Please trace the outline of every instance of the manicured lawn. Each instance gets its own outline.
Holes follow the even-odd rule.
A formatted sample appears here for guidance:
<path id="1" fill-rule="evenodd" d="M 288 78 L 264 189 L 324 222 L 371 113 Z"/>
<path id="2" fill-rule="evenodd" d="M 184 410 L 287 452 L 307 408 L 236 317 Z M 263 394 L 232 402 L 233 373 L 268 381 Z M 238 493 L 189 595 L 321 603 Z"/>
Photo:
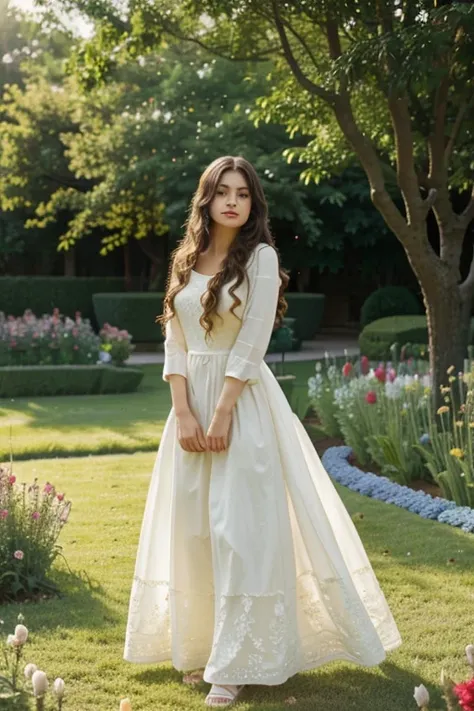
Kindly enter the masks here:
<path id="1" fill-rule="evenodd" d="M 124 635 L 129 595 L 142 516 L 155 454 L 145 453 L 22 462 L 15 464 L 18 481 L 30 481 L 38 475 L 40 485 L 48 479 L 74 501 L 70 519 L 59 539 L 72 574 L 61 559 L 57 560 L 53 576 L 65 594 L 64 599 L 44 600 L 37 604 L 13 604 L 0 607 L 5 633 L 12 631 L 21 610 L 31 634 L 24 662 L 34 661 L 53 681 L 59 675 L 67 682 L 67 711 L 118 711 L 120 696 L 130 696 L 134 711 L 182 710 L 191 711 L 202 709 L 206 683 L 194 689 L 182 686 L 179 674 L 168 665 L 134 665 L 122 660 Z M 413 687 L 423 682 L 433 694 L 433 711 L 443 708 L 437 688 L 441 667 L 457 680 L 469 676 L 464 657 L 464 645 L 474 642 L 472 622 L 474 549 L 474 537 L 449 526 L 431 522 L 396 507 L 366 498 L 337 485 L 338 491 L 354 519 L 379 580 L 395 616 L 405 643 L 379 667 L 369 669 L 338 662 L 292 678 L 284 686 L 248 688 L 239 708 L 255 711 L 284 711 L 291 696 L 297 701 L 293 708 L 303 711 L 414 711 Z"/>
<path id="2" fill-rule="evenodd" d="M 162 380 L 162 365 L 144 366 L 145 376 L 139 389 L 134 393 L 123 395 L 106 395 L 18 398 L 13 401 L 0 401 L 0 462 L 9 457 L 10 427 L 12 435 L 13 452 L 15 460 L 63 456 L 133 452 L 140 451 L 157 451 L 165 421 L 171 407 L 170 386 Z M 286 364 L 286 371 L 297 375 L 298 392 L 304 397 L 307 389 L 307 380 L 314 372 L 314 362 Z"/>

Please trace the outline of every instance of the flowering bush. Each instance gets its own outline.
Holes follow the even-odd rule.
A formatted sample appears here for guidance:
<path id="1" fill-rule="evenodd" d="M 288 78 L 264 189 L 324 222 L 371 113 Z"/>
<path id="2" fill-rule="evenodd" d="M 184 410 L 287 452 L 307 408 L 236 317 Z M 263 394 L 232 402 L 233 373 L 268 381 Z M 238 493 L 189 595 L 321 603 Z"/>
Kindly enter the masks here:
<path id="1" fill-rule="evenodd" d="M 96 335 L 88 319 L 82 319 L 80 312 L 76 312 L 74 319 L 61 315 L 58 309 L 54 309 L 53 314 L 37 318 L 31 310 L 26 310 L 22 317 L 7 316 L 0 311 L 0 366 L 19 365 L 86 365 L 109 362 L 115 365 L 122 365 L 134 348 L 131 344 L 131 335 L 126 331 L 105 324 L 99 335 Z"/>
<path id="2" fill-rule="evenodd" d="M 128 358 L 135 347 L 131 342 L 132 336 L 128 331 L 122 330 L 105 323 L 99 334 L 101 339 L 101 358 L 102 362 L 106 362 L 111 361 L 113 365 L 122 365 Z"/>
<path id="3" fill-rule="evenodd" d="M 71 508 L 71 501 L 67 500 L 64 493 L 56 492 L 55 488 L 50 482 L 46 482 L 41 492 L 36 477 L 33 484 L 27 487 L 27 483 L 17 484 L 11 468 L 1 464 L 0 474 L 0 602 L 16 599 L 19 595 L 26 596 L 39 591 L 58 592 L 57 587 L 45 578 L 55 559 L 60 553 L 61 548 L 56 542 L 63 527 L 67 522 Z"/>
<path id="4" fill-rule="evenodd" d="M 39 365 L 96 364 L 100 349 L 100 340 L 95 334 L 88 319 L 83 320 L 77 311 L 74 319 L 61 316 L 58 309 L 54 309 L 53 314 L 38 318 L 29 310 L 25 311 L 22 317 L 5 316 L 4 312 L 0 312 L 0 365 Z"/>

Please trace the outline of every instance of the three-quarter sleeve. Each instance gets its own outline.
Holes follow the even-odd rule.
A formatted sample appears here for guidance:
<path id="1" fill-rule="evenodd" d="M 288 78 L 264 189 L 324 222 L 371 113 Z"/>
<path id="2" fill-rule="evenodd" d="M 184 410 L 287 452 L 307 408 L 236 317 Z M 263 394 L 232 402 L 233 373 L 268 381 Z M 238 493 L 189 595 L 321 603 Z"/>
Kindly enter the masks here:
<path id="1" fill-rule="evenodd" d="M 169 383 L 169 375 L 174 374 L 178 374 L 187 377 L 187 356 L 186 341 L 177 315 L 176 314 L 166 323 L 165 332 L 164 351 L 165 355 L 162 379 Z"/>
<path id="2" fill-rule="evenodd" d="M 269 344 L 275 321 L 279 290 L 281 283 L 278 258 L 276 251 L 270 244 L 259 248 L 255 256 L 256 264 L 252 266 L 249 272 L 250 286 L 248 297 L 244 310 L 241 327 L 227 360 L 225 375 L 245 381 L 250 385 L 256 384 L 259 379 L 259 370 Z"/>

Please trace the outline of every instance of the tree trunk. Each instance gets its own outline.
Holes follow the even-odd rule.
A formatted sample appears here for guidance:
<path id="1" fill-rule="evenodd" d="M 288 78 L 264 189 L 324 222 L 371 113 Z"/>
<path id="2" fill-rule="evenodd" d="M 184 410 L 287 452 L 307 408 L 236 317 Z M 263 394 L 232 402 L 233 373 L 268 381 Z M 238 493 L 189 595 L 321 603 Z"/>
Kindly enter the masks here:
<path id="1" fill-rule="evenodd" d="M 64 276 L 76 276 L 76 271 L 75 248 L 70 248 L 64 251 Z"/>
<path id="2" fill-rule="evenodd" d="M 463 371 L 465 358 L 467 353 L 470 317 L 470 308 L 465 308 L 459 287 L 455 285 L 447 288 L 438 283 L 438 288 L 435 296 L 425 297 L 425 302 L 427 313 L 430 355 L 430 367 L 432 378 L 432 390 L 435 404 L 437 408 L 444 402 L 441 393 L 441 387 L 449 386 L 449 379 L 451 372 L 454 376 Z"/>

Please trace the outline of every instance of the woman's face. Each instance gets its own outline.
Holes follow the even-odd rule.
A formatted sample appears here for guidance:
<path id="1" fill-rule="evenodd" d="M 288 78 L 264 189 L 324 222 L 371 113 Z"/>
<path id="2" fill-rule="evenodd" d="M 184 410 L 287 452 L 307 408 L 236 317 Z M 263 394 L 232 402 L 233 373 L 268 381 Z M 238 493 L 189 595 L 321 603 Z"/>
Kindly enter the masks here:
<path id="1" fill-rule="evenodd" d="M 216 188 L 216 192 L 209 206 L 209 213 L 212 221 L 222 226 L 240 228 L 246 223 L 249 217 L 252 203 L 249 188 L 246 180 L 244 176 L 240 171 L 228 170 L 223 173 Z"/>

